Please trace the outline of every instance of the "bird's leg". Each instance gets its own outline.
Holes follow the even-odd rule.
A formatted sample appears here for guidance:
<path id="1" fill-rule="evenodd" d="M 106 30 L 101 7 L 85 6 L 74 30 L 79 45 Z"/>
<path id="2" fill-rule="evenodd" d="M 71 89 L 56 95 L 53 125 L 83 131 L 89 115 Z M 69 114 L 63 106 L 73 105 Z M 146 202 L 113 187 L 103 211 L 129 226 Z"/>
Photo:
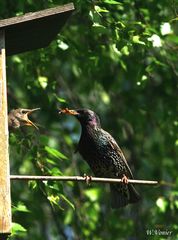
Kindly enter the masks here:
<path id="1" fill-rule="evenodd" d="M 121 180 L 124 184 L 128 184 L 128 179 L 126 175 L 124 173 L 123 176 Z"/>
<path id="2" fill-rule="evenodd" d="M 84 174 L 85 182 L 86 180 L 87 185 L 91 185 L 90 184 L 92 180 L 92 176 L 87 176 L 89 175 Z"/>

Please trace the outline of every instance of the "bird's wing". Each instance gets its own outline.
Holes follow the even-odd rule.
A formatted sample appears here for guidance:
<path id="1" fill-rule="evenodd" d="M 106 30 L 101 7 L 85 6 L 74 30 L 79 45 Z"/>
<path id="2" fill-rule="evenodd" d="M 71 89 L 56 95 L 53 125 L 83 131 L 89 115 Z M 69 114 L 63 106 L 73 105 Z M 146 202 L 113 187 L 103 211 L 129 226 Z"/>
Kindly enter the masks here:
<path id="1" fill-rule="evenodd" d="M 124 155 L 122 151 L 115 140 L 109 133 L 102 129 L 102 130 L 107 138 L 110 145 L 114 151 L 116 151 L 119 156 L 121 156 L 126 166 L 128 172 L 130 176 L 129 177 L 133 179 L 133 175 L 130 168 Z"/>

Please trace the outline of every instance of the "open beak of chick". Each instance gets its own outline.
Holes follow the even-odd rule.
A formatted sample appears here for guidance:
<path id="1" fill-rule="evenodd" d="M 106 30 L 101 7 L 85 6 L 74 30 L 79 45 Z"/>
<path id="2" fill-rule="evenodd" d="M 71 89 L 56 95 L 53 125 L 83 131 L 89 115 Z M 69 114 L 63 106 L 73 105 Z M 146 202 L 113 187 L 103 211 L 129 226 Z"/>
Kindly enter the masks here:
<path id="1" fill-rule="evenodd" d="M 35 127 L 37 130 L 39 129 L 36 124 L 32 122 L 29 118 L 29 114 L 30 115 L 34 112 L 38 110 L 40 110 L 40 108 L 36 108 L 34 109 L 21 109 L 22 112 L 21 119 L 22 120 L 24 125 L 31 126 Z"/>
<path id="2" fill-rule="evenodd" d="M 75 110 L 71 110 L 67 108 L 63 108 L 65 109 L 60 109 L 59 112 L 59 114 L 63 114 L 74 115 L 75 116 L 80 114 Z"/>

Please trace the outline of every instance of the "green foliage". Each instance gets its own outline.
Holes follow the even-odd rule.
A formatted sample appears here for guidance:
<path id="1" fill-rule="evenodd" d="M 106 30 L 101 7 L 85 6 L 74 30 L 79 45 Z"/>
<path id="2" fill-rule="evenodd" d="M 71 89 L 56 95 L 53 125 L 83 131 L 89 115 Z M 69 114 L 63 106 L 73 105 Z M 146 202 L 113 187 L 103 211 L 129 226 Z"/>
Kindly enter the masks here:
<path id="1" fill-rule="evenodd" d="M 48 181 L 40 182 L 12 182 L 13 228 L 12 240 L 25 239 L 57 239 L 149 239 L 149 232 L 153 233 L 152 239 L 165 239 L 164 235 L 155 235 L 160 231 L 169 230 L 173 232 L 168 239 L 178 239 L 177 215 L 178 211 L 178 179 L 177 175 L 178 139 L 177 132 L 178 128 L 177 81 L 178 76 L 177 49 L 178 40 L 177 17 L 178 6 L 176 1 L 155 1 L 127 0 L 123 1 L 109 0 L 88 1 L 75 0 L 75 12 L 58 36 L 47 48 L 12 56 L 7 59 L 8 101 L 10 109 L 20 107 L 41 107 L 41 111 L 34 115 L 35 122 L 39 124 L 40 130 L 25 128 L 21 131 L 10 134 L 10 150 L 11 174 L 62 175 L 75 175 L 92 174 L 87 165 L 78 154 L 73 154 L 80 135 L 79 125 L 75 119 L 69 116 L 58 115 L 58 109 L 64 107 L 84 107 L 93 109 L 100 115 L 103 127 L 109 131 L 116 139 L 122 148 L 137 179 L 162 180 L 168 184 L 154 188 L 149 186 L 141 186 L 137 187 L 143 199 L 139 206 L 135 205 L 115 211 L 111 210 L 109 204 L 110 195 L 108 188 L 104 184 L 87 186 L 83 184 L 67 182 L 54 182 Z M 40 1 L 27 0 L 15 1 L 1 1 L 0 15 L 2 19 L 63 4 L 69 2 L 60 0 Z"/>
<path id="2" fill-rule="evenodd" d="M 27 231 L 23 226 L 17 223 L 12 223 L 12 237 L 15 236 L 19 237 L 23 237 L 24 236 L 26 231 Z"/>
<path id="3" fill-rule="evenodd" d="M 57 150 L 53 148 L 46 146 L 45 147 L 45 151 L 50 154 L 50 155 L 55 157 L 59 159 L 67 159 L 67 157 L 63 154 Z"/>

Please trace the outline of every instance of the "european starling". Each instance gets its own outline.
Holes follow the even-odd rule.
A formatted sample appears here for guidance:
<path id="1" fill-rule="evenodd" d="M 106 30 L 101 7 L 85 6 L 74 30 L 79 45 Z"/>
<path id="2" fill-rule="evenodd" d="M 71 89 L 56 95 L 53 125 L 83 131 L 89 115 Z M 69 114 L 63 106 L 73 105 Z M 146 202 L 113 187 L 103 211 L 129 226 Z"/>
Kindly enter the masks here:
<path id="1" fill-rule="evenodd" d="M 118 178 L 127 179 L 126 177 L 133 179 L 133 175 L 123 154 L 120 148 L 113 137 L 107 132 L 101 128 L 100 121 L 99 117 L 92 111 L 87 109 L 71 110 L 67 109 L 60 110 L 60 113 L 63 113 L 73 115 L 78 119 L 81 125 L 82 129 L 81 136 L 78 145 L 77 149 L 79 152 L 89 165 L 96 177 L 114 178 Z M 135 203 L 140 200 L 140 196 L 132 184 L 126 184 L 127 180 L 125 183 L 117 184 L 110 184 L 111 194 L 111 208 L 118 208 L 123 207 L 130 203 Z"/>
<path id="2" fill-rule="evenodd" d="M 8 117 L 8 124 L 9 128 L 14 129 L 20 128 L 20 127 L 25 125 L 29 126 L 33 126 L 37 129 L 39 128 L 28 118 L 30 114 L 31 114 L 35 111 L 40 109 L 41 108 L 29 109 L 17 108 L 19 109 L 14 109 L 9 112 Z"/>

